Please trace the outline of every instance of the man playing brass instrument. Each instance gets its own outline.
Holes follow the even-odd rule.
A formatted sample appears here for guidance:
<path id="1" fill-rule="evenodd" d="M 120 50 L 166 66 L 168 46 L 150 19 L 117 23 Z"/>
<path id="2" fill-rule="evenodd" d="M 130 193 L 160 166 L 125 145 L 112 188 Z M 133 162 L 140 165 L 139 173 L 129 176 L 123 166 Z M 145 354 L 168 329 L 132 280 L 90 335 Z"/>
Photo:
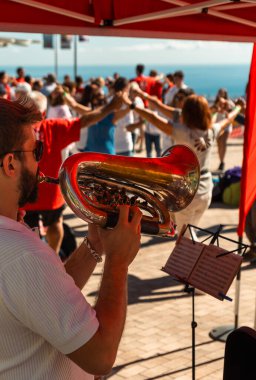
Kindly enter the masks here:
<path id="1" fill-rule="evenodd" d="M 129 265 L 137 254 L 140 244 L 140 228 L 141 212 L 137 207 L 121 206 L 118 224 L 113 230 L 105 230 L 90 224 L 87 238 L 73 254 L 64 266 L 53 250 L 43 242 L 25 225 L 17 221 L 18 209 L 28 201 L 36 200 L 38 164 L 42 155 L 42 144 L 35 139 L 34 125 L 41 120 L 41 114 L 33 104 L 16 102 L 0 99 L 0 189 L 1 193 L 0 204 L 0 330 L 1 337 L 0 354 L 0 379 L 9 380 L 17 379 L 22 380 L 34 379 L 69 380 L 93 379 L 93 374 L 101 375 L 109 372 L 114 362 L 125 322 L 127 299 L 127 275 Z M 104 269 L 97 302 L 93 309 L 86 301 L 81 291 L 92 273 L 103 252 L 105 253 Z M 131 221 L 127 220 L 130 211 L 132 215 Z"/>
<path id="2" fill-rule="evenodd" d="M 69 144 L 79 140 L 82 129 L 90 127 L 100 120 L 104 119 L 107 115 L 115 117 L 122 103 L 120 97 L 116 96 L 110 103 L 95 110 L 88 111 L 81 117 L 70 120 L 66 119 L 45 119 L 35 125 L 36 134 L 38 139 L 44 142 L 45 151 L 43 155 L 40 167 L 42 171 L 53 177 L 57 177 L 62 161 L 62 149 L 66 148 Z M 64 234 L 62 213 L 65 206 L 65 202 L 59 187 L 44 183 L 39 186 L 38 198 L 35 203 L 28 203 L 25 208 L 26 212 L 25 221 L 31 228 L 38 226 L 41 215 L 43 225 L 47 227 L 46 234 L 46 239 L 49 245 L 59 254 Z M 47 103 L 46 97 L 41 93 L 34 91 L 30 95 L 44 117 L 46 113 Z"/>

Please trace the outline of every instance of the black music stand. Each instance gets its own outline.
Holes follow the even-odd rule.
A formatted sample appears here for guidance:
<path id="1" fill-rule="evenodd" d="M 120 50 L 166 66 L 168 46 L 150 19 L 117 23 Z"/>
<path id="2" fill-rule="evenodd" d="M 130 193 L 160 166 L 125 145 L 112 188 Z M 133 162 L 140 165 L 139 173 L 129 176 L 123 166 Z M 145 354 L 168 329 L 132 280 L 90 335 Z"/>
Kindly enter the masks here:
<path id="1" fill-rule="evenodd" d="M 232 268 L 233 269 L 232 281 L 242 262 L 242 257 L 245 253 L 248 246 L 244 244 L 240 243 L 239 248 L 229 251 L 219 248 L 219 240 L 222 239 L 237 244 L 237 242 L 233 240 L 220 235 L 220 233 L 222 226 L 220 225 L 217 231 L 213 234 L 211 231 L 188 224 L 188 225 L 184 227 L 176 243 L 176 246 L 173 251 L 162 270 L 172 276 L 176 280 L 185 285 L 184 291 L 188 293 L 192 294 L 192 319 L 191 323 L 192 335 L 192 380 L 195 380 L 195 373 L 196 363 L 195 358 L 196 350 L 195 330 L 198 325 L 195 319 L 195 288 L 196 280 L 194 283 L 193 273 L 196 266 L 203 254 L 204 248 L 210 247 L 215 252 L 216 247 L 216 253 L 214 253 L 214 258 L 223 257 L 235 252 L 243 250 L 243 255 L 237 255 L 236 267 Z M 196 259 L 194 266 L 192 265 L 190 275 L 186 276 L 186 269 L 183 273 L 183 277 L 181 274 L 183 271 L 174 266 L 182 267 L 182 260 L 178 259 L 178 255 L 182 255 L 182 252 L 187 249 L 192 250 L 194 245 L 195 249 L 198 245 L 202 252 Z M 205 289 L 202 285 L 199 289 L 220 300 L 224 300 L 233 301 L 230 297 L 226 296 L 226 293 L 231 283 L 226 287 L 224 292 L 219 292 L 215 293 L 207 291 L 207 286 Z M 203 232 L 207 237 L 199 243 L 196 242 L 193 237 L 192 228 Z M 181 240 L 188 228 L 189 230 L 191 239 L 186 239 L 181 247 L 175 251 L 175 248 L 180 245 Z M 210 240 L 209 246 L 204 244 L 209 238 Z M 207 253 L 203 256 L 206 257 Z"/>

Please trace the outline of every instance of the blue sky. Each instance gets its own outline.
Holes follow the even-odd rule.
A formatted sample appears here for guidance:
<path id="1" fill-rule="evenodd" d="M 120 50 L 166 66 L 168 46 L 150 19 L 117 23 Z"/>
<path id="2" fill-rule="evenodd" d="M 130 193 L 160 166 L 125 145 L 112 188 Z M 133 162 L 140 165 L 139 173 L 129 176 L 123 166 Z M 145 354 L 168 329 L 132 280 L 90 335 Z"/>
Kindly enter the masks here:
<path id="1" fill-rule="evenodd" d="M 94 37 L 90 36 L 88 42 L 78 43 L 78 65 L 101 65 L 106 64 L 134 65 L 139 62 L 147 64 L 184 64 L 188 65 L 195 64 L 249 64 L 251 59 L 252 49 L 253 44 L 245 43 L 212 42 L 173 40 L 130 38 Z M 41 42 L 38 44 L 33 44 L 29 47 L 11 46 L 0 48 L 0 66 L 12 65 L 52 65 L 54 62 L 54 52 L 50 49 L 43 49 L 42 44 L 42 34 L 8 33 L 0 33 L 0 37 L 21 38 L 35 39 Z M 63 65 L 73 65 L 73 54 L 72 50 L 59 50 L 59 63 Z"/>

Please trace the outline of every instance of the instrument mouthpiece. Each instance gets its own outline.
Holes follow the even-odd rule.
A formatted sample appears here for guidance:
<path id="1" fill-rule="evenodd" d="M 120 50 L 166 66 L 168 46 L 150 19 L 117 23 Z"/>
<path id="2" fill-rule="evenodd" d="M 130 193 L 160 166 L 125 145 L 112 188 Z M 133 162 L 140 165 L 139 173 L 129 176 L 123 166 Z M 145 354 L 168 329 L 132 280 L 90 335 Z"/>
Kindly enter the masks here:
<path id="1" fill-rule="evenodd" d="M 38 178 L 38 183 L 42 183 L 44 182 L 54 184 L 59 184 L 59 178 L 55 178 L 47 176 L 46 176 L 41 172 L 40 171 Z"/>

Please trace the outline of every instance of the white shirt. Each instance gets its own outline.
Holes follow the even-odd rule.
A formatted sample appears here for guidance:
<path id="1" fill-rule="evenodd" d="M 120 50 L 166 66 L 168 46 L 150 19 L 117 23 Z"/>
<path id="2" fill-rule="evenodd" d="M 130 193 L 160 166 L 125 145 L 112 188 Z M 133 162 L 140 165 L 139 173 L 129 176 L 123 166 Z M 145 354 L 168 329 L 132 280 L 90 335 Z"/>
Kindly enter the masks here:
<path id="1" fill-rule="evenodd" d="M 167 91 L 164 98 L 164 103 L 168 105 L 171 105 L 172 102 L 174 97 L 180 89 L 186 89 L 188 87 L 187 85 L 183 83 L 179 89 L 176 85 L 175 85 L 167 90 Z"/>
<path id="2" fill-rule="evenodd" d="M 192 149 L 196 155 L 199 161 L 200 166 L 200 170 L 208 170 L 205 174 L 200 175 L 200 182 L 198 192 L 198 194 L 203 194 L 209 191 L 209 189 L 212 185 L 211 173 L 209 172 L 210 164 L 211 154 L 214 142 L 218 135 L 221 129 L 218 123 L 213 124 L 211 128 L 207 130 L 193 129 L 189 128 L 183 124 L 179 123 L 173 123 L 172 136 L 175 144 L 182 144 L 186 145 Z"/>
<path id="3" fill-rule="evenodd" d="M 138 97 L 135 97 L 134 101 L 135 105 L 143 109 L 144 108 L 144 104 L 142 99 L 141 98 L 137 96 Z M 133 111 L 133 123 L 137 123 L 142 119 L 139 114 L 135 111 Z M 132 132 L 137 136 L 141 135 L 140 134 L 140 132 L 139 128 L 137 128 Z"/>
<path id="4" fill-rule="evenodd" d="M 47 117 L 48 119 L 52 119 L 61 118 L 70 119 L 72 116 L 71 112 L 69 108 L 66 104 L 62 105 L 54 106 L 49 106 L 47 113 Z"/>
<path id="5" fill-rule="evenodd" d="M 0 216 L 0 334 L 1 338 L 0 351 L 0 380 L 30 380 L 86 380 L 93 379 L 92 375 L 87 374 L 66 356 L 68 354 L 76 350 L 90 340 L 97 330 L 99 325 L 94 311 L 76 286 L 73 279 L 67 274 L 63 265 L 55 252 L 39 239 L 36 234 L 20 223 L 6 217 Z"/>
<path id="6" fill-rule="evenodd" d="M 127 131 L 126 126 L 133 123 L 133 112 L 129 111 L 124 117 L 118 120 L 115 124 L 116 125 L 115 132 L 115 149 L 117 154 L 123 152 L 127 152 L 127 151 L 131 152 L 133 149 L 132 135 L 131 132 Z"/>
<path id="7" fill-rule="evenodd" d="M 147 121 L 146 120 L 146 125 L 145 132 L 148 134 L 156 136 L 162 135 L 161 130 L 158 128 L 153 124 Z M 153 113 L 157 115 L 158 113 L 158 111 L 152 111 Z"/>
<path id="8" fill-rule="evenodd" d="M 134 100 L 134 104 L 139 107 L 143 109 L 144 108 L 144 104 L 142 99 L 140 97 L 136 96 Z M 139 122 L 141 118 L 139 114 L 137 112 L 133 112 L 133 116 L 134 120 L 133 122 L 135 123 Z"/>

